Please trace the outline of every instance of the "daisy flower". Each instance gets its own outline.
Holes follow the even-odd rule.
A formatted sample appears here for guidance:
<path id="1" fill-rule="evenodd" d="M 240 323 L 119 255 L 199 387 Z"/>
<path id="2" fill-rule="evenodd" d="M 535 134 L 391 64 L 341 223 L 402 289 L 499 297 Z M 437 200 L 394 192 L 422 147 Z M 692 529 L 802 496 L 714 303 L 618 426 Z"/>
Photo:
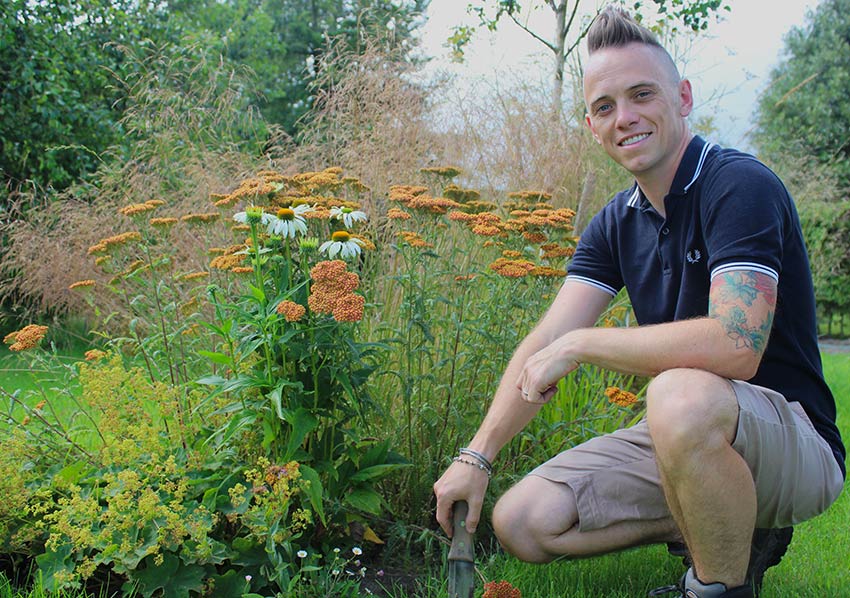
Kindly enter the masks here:
<path id="1" fill-rule="evenodd" d="M 245 211 L 236 213 L 233 218 L 236 221 L 242 224 L 250 224 L 248 223 L 261 224 L 267 226 L 271 223 L 274 216 L 265 212 L 262 207 L 250 206 Z"/>
<path id="2" fill-rule="evenodd" d="M 297 234 L 306 234 L 307 230 L 307 226 L 306 221 L 303 215 L 313 210 L 309 205 L 304 204 L 289 208 L 282 208 L 277 211 L 277 215 L 272 217 L 267 229 L 270 234 L 279 235 L 284 238 L 294 238 Z"/>
<path id="3" fill-rule="evenodd" d="M 355 222 L 365 222 L 368 218 L 366 213 L 358 210 L 354 210 L 348 207 L 332 207 L 330 210 L 330 218 L 343 221 L 346 228 L 351 228 Z"/>
<path id="4" fill-rule="evenodd" d="M 319 248 L 320 253 L 327 253 L 329 258 L 333 258 L 338 255 L 343 259 L 356 256 L 360 254 L 362 249 L 362 241 L 352 236 L 349 232 L 341 230 L 333 233 L 331 240 L 323 243 Z"/>

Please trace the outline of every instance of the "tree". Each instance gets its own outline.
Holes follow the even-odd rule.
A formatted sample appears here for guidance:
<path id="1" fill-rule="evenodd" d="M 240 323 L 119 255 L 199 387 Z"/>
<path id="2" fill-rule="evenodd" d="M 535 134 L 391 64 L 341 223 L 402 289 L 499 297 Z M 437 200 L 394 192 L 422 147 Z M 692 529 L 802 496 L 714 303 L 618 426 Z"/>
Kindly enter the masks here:
<path id="1" fill-rule="evenodd" d="M 552 11 L 554 20 L 554 33 L 550 41 L 542 34 L 533 30 L 521 19 L 522 7 L 518 0 L 478 0 L 468 5 L 468 11 L 479 18 L 479 25 L 495 31 L 501 19 L 507 18 L 543 45 L 553 54 L 554 66 L 552 82 L 552 114 L 555 119 L 561 112 L 565 62 L 586 35 L 592 19 L 577 20 L 580 0 L 545 0 L 529 3 L 533 11 L 545 5 Z M 695 31 L 701 31 L 707 28 L 712 14 L 716 15 L 719 10 L 730 10 L 723 0 L 652 0 L 661 22 L 680 23 Z M 449 40 L 456 58 L 462 58 L 464 46 L 469 42 L 475 31 L 474 27 L 458 26 Z M 638 0 L 630 7 L 639 18 L 644 3 Z M 569 39 L 577 26 L 578 31 L 574 38 Z M 601 9 L 597 9 L 595 16 Z"/>
<path id="2" fill-rule="evenodd" d="M 847 91 L 850 86 L 850 0 L 822 0 L 815 10 L 809 13 L 803 26 L 792 28 L 785 38 L 785 59 L 770 75 L 766 89 L 758 104 L 757 125 L 754 140 L 763 157 L 779 165 L 788 161 L 787 156 L 808 155 L 830 168 L 845 186 L 850 184 L 850 104 L 847 100 Z"/>

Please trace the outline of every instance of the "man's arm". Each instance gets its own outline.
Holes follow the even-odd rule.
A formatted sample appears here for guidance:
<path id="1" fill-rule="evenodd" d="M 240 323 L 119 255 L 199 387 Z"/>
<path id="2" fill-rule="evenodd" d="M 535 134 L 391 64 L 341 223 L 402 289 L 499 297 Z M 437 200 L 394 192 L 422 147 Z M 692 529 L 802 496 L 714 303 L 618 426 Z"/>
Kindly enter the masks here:
<path id="1" fill-rule="evenodd" d="M 516 386 L 516 382 L 528 358 L 543 349 L 557 339 L 570 331 L 593 326 L 596 321 L 611 299 L 609 294 L 585 283 L 567 280 L 564 284 L 547 312 L 537 325 L 519 345 L 507 366 L 488 412 L 480 427 L 468 447 L 483 454 L 492 462 L 500 449 L 516 435 L 537 413 L 542 405 L 525 402 Z M 437 503 L 437 520 L 448 535 L 451 536 L 451 506 L 458 500 L 466 500 L 470 506 L 466 526 L 473 533 L 477 525 L 487 485 L 487 477 L 484 472 L 463 463 L 453 463 L 434 486 Z"/>
<path id="2" fill-rule="evenodd" d="M 568 332 L 542 350 L 529 357 L 517 380 L 517 387 L 528 393 L 527 400 L 533 403 L 544 403 L 552 396 L 547 390 L 580 363 L 590 363 L 616 371 L 651 376 L 672 368 L 698 368 L 726 378 L 747 380 L 755 375 L 768 340 L 776 304 L 777 281 L 769 275 L 754 271 L 731 271 L 716 275 L 711 284 L 708 317 L 635 328 L 581 329 Z"/>

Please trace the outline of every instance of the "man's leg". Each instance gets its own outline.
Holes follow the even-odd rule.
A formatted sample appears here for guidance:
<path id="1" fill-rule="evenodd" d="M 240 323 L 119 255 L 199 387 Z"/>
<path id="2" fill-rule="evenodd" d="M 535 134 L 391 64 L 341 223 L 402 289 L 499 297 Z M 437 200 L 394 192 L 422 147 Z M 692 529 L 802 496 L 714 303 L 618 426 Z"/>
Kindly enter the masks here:
<path id="1" fill-rule="evenodd" d="M 525 478 L 501 497 L 495 507 L 492 520 L 495 532 L 504 548 L 519 559 L 530 562 L 545 563 L 562 556 L 583 557 L 611 552 L 638 545 L 668 541 L 681 536 L 672 518 L 618 522 L 603 528 L 582 532 L 578 528 L 578 515 L 575 496 L 572 489 L 567 485 L 532 475 Z"/>
<path id="2" fill-rule="evenodd" d="M 727 380 L 705 371 L 685 369 L 665 371 L 653 380 L 647 391 L 647 418 L 656 453 L 658 467 L 668 506 L 684 537 L 693 559 L 698 578 L 705 583 L 720 582 L 730 588 L 744 584 L 756 516 L 756 492 L 751 472 L 746 462 L 731 446 L 735 438 L 738 419 L 738 405 L 734 391 Z"/>

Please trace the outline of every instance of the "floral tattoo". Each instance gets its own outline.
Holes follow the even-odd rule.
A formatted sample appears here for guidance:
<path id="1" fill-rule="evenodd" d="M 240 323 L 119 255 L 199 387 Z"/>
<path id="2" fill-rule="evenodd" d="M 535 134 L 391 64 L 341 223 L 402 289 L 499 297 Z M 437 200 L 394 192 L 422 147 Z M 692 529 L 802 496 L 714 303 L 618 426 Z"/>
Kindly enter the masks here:
<path id="1" fill-rule="evenodd" d="M 749 271 L 735 271 L 719 275 L 712 283 L 710 294 L 709 316 L 719 320 L 723 325 L 728 337 L 735 341 L 737 348 L 747 348 L 759 354 L 766 347 L 772 325 L 776 299 L 776 281 L 768 275 Z"/>

